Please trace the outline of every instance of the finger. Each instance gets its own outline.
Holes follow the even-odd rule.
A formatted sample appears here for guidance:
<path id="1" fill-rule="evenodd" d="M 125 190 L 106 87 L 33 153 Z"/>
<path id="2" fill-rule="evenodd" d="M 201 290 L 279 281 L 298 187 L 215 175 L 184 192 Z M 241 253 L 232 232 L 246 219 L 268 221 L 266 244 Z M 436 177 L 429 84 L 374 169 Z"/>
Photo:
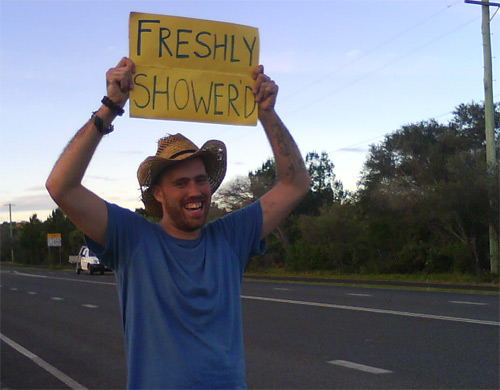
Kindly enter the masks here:
<path id="1" fill-rule="evenodd" d="M 260 73 L 256 79 L 254 86 L 253 91 L 254 94 L 258 94 L 260 89 L 262 88 L 262 84 L 263 84 L 272 80 L 266 75 L 262 73 Z"/>
<path id="2" fill-rule="evenodd" d="M 266 85 L 265 89 L 264 87 L 263 90 L 262 101 L 265 101 L 276 94 L 276 88 L 274 88 L 274 85 Z"/>
<path id="3" fill-rule="evenodd" d="M 260 97 L 260 99 L 262 99 L 262 95 L 261 91 L 262 91 L 270 87 L 275 89 L 276 85 L 268 76 L 264 74 L 260 74 L 255 83 L 253 91 L 255 95 Z"/>
<path id="4" fill-rule="evenodd" d="M 254 68 L 252 71 L 252 77 L 255 81 L 259 75 L 264 73 L 264 67 L 263 65 L 259 65 L 255 67 Z"/>
<path id="5" fill-rule="evenodd" d="M 116 68 L 124 67 L 127 66 L 127 62 L 130 61 L 127 57 L 122 57 L 116 66 Z"/>

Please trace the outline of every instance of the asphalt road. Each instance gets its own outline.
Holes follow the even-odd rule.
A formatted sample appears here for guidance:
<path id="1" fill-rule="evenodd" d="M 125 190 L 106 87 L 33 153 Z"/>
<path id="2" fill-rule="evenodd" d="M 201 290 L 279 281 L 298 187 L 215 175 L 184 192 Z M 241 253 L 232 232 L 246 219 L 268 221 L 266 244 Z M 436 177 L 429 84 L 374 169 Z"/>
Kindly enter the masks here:
<path id="1" fill-rule="evenodd" d="M 242 293 L 248 388 L 406 389 L 499 389 L 499 296 L 466 293 L 440 292 L 246 281 Z M 63 271 L 30 271 L 3 269 L 0 274 L 1 319 L 0 338 L 1 355 L 0 388 L 5 389 L 65 389 L 69 388 L 110 389 L 124 388 L 126 372 L 119 310 L 113 275 L 78 275 Z"/>

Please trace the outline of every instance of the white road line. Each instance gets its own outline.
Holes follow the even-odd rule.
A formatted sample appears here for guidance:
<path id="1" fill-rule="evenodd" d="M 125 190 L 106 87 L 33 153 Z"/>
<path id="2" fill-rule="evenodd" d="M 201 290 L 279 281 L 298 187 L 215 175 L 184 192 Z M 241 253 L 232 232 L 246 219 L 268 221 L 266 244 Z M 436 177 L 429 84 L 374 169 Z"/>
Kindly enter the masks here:
<path id="1" fill-rule="evenodd" d="M 388 374 L 392 373 L 392 371 L 374 367 L 356 363 L 343 360 L 334 360 L 332 361 L 328 361 L 327 363 L 344 367 L 373 374 Z"/>
<path id="2" fill-rule="evenodd" d="M 369 294 L 353 293 L 347 293 L 346 295 L 352 296 L 363 297 L 371 297 L 372 295 L 373 294 Z"/>
<path id="3" fill-rule="evenodd" d="M 64 300 L 64 298 L 58 297 L 52 297 L 49 299 L 56 301 L 60 301 Z"/>
<path id="4" fill-rule="evenodd" d="M 289 291 L 292 289 L 288 288 L 274 288 L 274 290 L 283 291 Z"/>
<path id="5" fill-rule="evenodd" d="M 14 271 L 13 275 L 32 277 L 40 278 L 44 278 L 58 280 L 62 280 L 74 282 L 90 283 L 95 284 L 111 285 L 115 286 L 116 284 L 117 283 L 109 282 L 103 282 L 95 281 L 80 279 L 75 279 L 56 277 L 41 275 L 37 275 L 25 273 L 17 271 Z"/>
<path id="6" fill-rule="evenodd" d="M 92 309 L 98 308 L 99 306 L 91 304 L 83 304 L 80 306 Z"/>
<path id="7" fill-rule="evenodd" d="M 242 295 L 241 298 L 255 300 L 302 305 L 337 309 L 357 311 L 376 313 L 383 314 L 430 319 L 468 323 L 483 325 L 500 326 L 500 322 L 456 317 L 443 316 L 427 314 L 397 311 L 382 309 L 371 308 L 352 306 L 332 304 L 312 302 L 263 297 L 253 296 L 246 296 Z"/>
<path id="8" fill-rule="evenodd" d="M 29 291 L 28 294 L 29 295 L 37 295 L 37 292 L 33 291 Z"/>
<path id="9" fill-rule="evenodd" d="M 475 305 L 484 306 L 488 304 L 486 303 L 480 302 L 476 302 L 460 301 L 448 301 L 451 303 L 458 304 L 471 305 Z"/>
<path id="10" fill-rule="evenodd" d="M 18 291 L 18 288 L 13 288 L 15 287 L 9 289 L 12 291 Z"/>
<path id="11" fill-rule="evenodd" d="M 15 342 L 6 336 L 0 333 L 0 339 L 4 342 L 9 345 L 17 351 L 33 361 L 36 364 L 41 367 L 62 382 L 68 386 L 72 389 L 77 390 L 87 390 L 87 388 L 76 381 L 36 355 Z"/>

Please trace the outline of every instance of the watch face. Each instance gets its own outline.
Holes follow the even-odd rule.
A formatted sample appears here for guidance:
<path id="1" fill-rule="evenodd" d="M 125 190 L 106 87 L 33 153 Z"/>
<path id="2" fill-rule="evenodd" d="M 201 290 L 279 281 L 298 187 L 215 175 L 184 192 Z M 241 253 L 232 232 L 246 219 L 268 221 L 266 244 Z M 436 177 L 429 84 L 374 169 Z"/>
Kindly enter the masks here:
<path id="1" fill-rule="evenodd" d="M 103 133 L 103 122 L 101 118 L 94 113 L 93 118 L 93 123 L 94 125 L 100 133 Z"/>
<path id="2" fill-rule="evenodd" d="M 114 127 L 111 123 L 110 126 L 106 129 L 104 129 L 104 126 L 103 121 L 99 116 L 94 113 L 93 116 L 93 123 L 96 128 L 101 134 L 105 135 L 111 133 L 114 129 Z"/>

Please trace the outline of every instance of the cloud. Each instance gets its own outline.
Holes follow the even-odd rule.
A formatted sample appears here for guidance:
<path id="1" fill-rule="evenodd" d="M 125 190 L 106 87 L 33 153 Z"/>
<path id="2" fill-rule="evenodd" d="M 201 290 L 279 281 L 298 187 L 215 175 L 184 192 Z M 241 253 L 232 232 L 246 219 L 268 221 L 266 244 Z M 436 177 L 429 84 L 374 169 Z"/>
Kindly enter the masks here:
<path id="1" fill-rule="evenodd" d="M 361 54 L 361 50 L 357 49 L 353 49 L 346 53 L 346 55 L 349 59 L 350 58 L 356 57 Z"/>
<path id="2" fill-rule="evenodd" d="M 112 182 L 116 181 L 116 179 L 114 178 L 107 177 L 103 176 L 87 175 L 86 174 L 86 178 L 91 179 L 93 179 L 105 181 Z"/>
<path id="3" fill-rule="evenodd" d="M 145 153 L 146 152 L 135 150 L 130 150 L 128 151 L 121 151 L 117 152 L 120 154 L 135 155 L 144 155 Z"/>
<path id="4" fill-rule="evenodd" d="M 24 189 L 24 191 L 29 192 L 46 192 L 46 188 L 43 186 L 36 186 L 32 187 L 29 187 Z"/>
<path id="5" fill-rule="evenodd" d="M 26 211 L 35 213 L 39 210 L 52 210 L 58 207 L 53 201 L 48 194 L 44 195 L 29 195 L 18 197 L 10 203 L 14 205 L 12 208 L 12 212 Z M 7 202 L 2 202 L 2 205 L 7 204 Z"/>
<path id="6" fill-rule="evenodd" d="M 337 152 L 344 152 L 361 153 L 365 153 L 370 149 L 367 147 L 345 147 L 347 148 L 342 148 L 337 150 Z"/>

